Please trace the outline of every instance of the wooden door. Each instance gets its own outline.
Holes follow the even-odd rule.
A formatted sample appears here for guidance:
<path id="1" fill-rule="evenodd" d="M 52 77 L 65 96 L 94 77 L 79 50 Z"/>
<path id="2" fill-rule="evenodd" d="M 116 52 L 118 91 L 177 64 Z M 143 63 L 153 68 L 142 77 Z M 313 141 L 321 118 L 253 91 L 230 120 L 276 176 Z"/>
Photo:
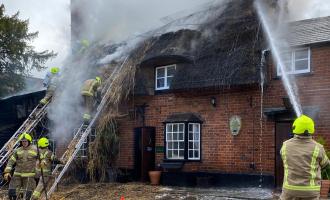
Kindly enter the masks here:
<path id="1" fill-rule="evenodd" d="M 292 137 L 292 122 L 276 122 L 275 129 L 275 139 L 276 143 L 275 152 L 276 155 L 275 156 L 276 163 L 275 164 L 276 169 L 275 170 L 275 181 L 276 187 L 282 187 L 284 172 L 283 164 L 280 153 L 280 150 L 284 141 L 285 141 Z"/>
<path id="2" fill-rule="evenodd" d="M 154 170 L 155 166 L 155 128 L 153 127 L 140 127 L 134 129 L 135 139 L 135 147 L 134 166 L 135 176 L 136 180 L 142 181 L 144 182 L 149 180 L 148 172 L 151 170 Z"/>

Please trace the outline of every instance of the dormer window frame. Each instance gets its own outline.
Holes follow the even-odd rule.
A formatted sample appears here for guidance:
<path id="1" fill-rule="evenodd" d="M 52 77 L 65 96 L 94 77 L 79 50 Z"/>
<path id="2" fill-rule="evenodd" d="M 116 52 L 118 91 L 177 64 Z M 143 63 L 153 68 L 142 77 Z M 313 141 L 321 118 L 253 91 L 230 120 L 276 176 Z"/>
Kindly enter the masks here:
<path id="1" fill-rule="evenodd" d="M 176 64 L 172 64 L 170 65 L 160 66 L 155 68 L 155 90 L 157 91 L 162 90 L 166 90 L 170 88 L 170 84 L 168 83 L 168 79 L 174 77 L 174 73 L 173 75 L 168 75 L 168 72 L 169 68 L 174 67 L 174 70 L 176 70 Z M 160 87 L 158 84 L 158 80 L 160 80 L 163 79 L 164 81 L 163 86 Z M 164 73 L 163 76 L 159 76 L 159 74 L 158 72 L 163 69 L 164 69 Z"/>

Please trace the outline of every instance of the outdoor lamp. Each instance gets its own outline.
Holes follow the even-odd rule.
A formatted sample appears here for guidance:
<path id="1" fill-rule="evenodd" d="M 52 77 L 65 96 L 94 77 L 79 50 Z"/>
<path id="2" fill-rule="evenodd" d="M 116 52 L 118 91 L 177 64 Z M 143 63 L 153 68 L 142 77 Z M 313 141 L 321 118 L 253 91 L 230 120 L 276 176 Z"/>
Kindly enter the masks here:
<path id="1" fill-rule="evenodd" d="M 216 98 L 215 97 L 211 97 L 211 105 L 214 107 L 216 107 Z"/>

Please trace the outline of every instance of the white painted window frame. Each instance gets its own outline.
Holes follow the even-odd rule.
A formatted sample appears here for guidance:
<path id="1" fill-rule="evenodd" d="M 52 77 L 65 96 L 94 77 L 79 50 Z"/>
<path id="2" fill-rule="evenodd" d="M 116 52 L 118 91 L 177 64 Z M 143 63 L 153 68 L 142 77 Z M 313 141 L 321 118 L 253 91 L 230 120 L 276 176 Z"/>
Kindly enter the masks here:
<path id="1" fill-rule="evenodd" d="M 168 76 L 167 74 L 168 68 L 173 67 L 174 67 L 175 71 L 176 69 L 176 64 L 173 64 L 164 66 L 156 67 L 155 72 L 155 90 L 162 90 L 169 89 L 169 85 L 168 87 L 167 84 L 168 77 L 175 77 L 173 76 Z M 165 69 L 165 73 L 164 77 L 157 77 L 157 70 L 159 70 L 160 69 Z M 164 83 L 164 87 L 158 87 L 157 82 L 158 79 L 160 79 L 163 78 L 165 79 Z"/>
<path id="2" fill-rule="evenodd" d="M 200 126 L 202 124 L 198 123 L 188 123 L 188 156 L 188 160 L 200 160 L 200 155 L 201 151 L 200 150 L 201 147 Z M 193 125 L 198 125 L 198 138 L 200 139 L 196 140 L 194 137 L 195 135 L 194 128 L 192 132 L 190 130 L 189 132 L 189 127 L 190 125 L 195 126 Z M 198 149 L 195 149 L 194 147 L 194 143 L 197 142 L 198 142 L 199 146 L 198 145 Z M 189 142 L 192 142 L 193 144 L 193 149 L 190 149 L 189 146 Z M 193 157 L 189 157 L 189 151 L 192 150 L 193 152 Z M 197 150 L 198 150 L 198 157 L 195 157 L 194 155 L 194 151 Z M 189 136 L 191 132 L 193 136 L 192 141 L 189 137 Z"/>
<path id="3" fill-rule="evenodd" d="M 311 52 L 310 47 L 305 47 L 307 48 L 298 48 L 291 51 L 291 60 L 292 70 L 286 73 L 291 74 L 297 74 L 310 73 L 311 57 Z M 305 60 L 307 59 L 308 61 L 308 68 L 303 70 L 296 70 L 295 67 L 295 62 L 301 60 Z M 300 50 L 308 50 L 308 58 L 296 60 L 295 57 L 295 52 Z M 277 64 L 277 76 L 281 76 L 281 74 L 279 66 Z"/>
<path id="4" fill-rule="evenodd" d="M 166 126 L 165 136 L 166 140 L 166 159 L 173 160 L 184 160 L 185 158 L 185 147 L 182 148 L 184 149 L 180 149 L 180 147 L 179 143 L 181 142 L 185 143 L 185 124 L 183 123 L 167 123 Z M 173 126 L 172 127 L 175 125 L 178 125 L 178 128 L 181 125 L 183 125 L 183 132 L 177 131 L 179 132 L 174 132 L 173 129 L 173 127 L 171 131 L 169 130 L 169 126 Z M 169 150 L 173 151 L 173 150 L 177 150 L 178 152 L 178 157 L 173 157 L 173 155 L 170 159 L 168 153 L 169 151 Z M 179 136 L 177 140 L 175 140 L 173 138 L 173 133 L 180 134 L 178 133 L 183 133 L 183 139 L 181 140 L 180 141 Z M 178 148 L 176 149 L 173 148 L 173 146 L 170 150 L 169 145 L 169 142 L 172 142 L 174 146 L 174 142 L 178 142 Z M 182 150 L 184 151 L 183 157 L 179 157 L 179 151 Z M 172 134 L 172 140 L 168 140 L 170 139 L 166 136 L 169 134 Z"/>

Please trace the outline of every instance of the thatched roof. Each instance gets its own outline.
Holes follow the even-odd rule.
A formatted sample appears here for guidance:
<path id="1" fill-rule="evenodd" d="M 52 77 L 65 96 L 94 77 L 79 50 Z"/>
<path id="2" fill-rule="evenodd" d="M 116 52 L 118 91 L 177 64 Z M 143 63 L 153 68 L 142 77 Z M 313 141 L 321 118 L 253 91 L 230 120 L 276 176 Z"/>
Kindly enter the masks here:
<path id="1" fill-rule="evenodd" d="M 171 85 L 169 89 L 176 90 L 180 90 L 196 88 L 225 87 L 233 85 L 243 85 L 259 83 L 259 74 L 261 50 L 260 42 L 261 30 L 253 4 L 253 0 L 236 0 L 228 2 L 223 12 L 219 11 L 215 17 L 201 25 L 198 30 L 192 30 L 184 29 L 174 32 L 166 33 L 160 36 L 151 38 L 152 44 L 144 59 L 140 64 L 140 68 L 137 74 L 136 89 L 136 94 L 150 94 L 154 89 L 154 67 L 170 64 L 177 64 L 176 73 Z"/>

